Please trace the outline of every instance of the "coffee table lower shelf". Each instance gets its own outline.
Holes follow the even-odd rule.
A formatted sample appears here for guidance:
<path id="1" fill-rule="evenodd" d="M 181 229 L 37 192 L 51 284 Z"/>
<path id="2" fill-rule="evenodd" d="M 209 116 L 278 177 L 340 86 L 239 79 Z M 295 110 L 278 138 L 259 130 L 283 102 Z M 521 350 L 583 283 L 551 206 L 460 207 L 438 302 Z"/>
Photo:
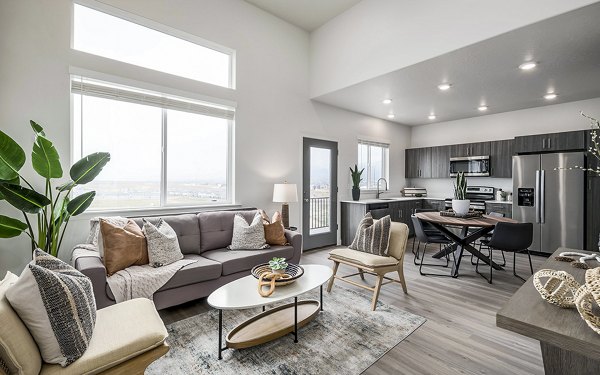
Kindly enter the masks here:
<path id="1" fill-rule="evenodd" d="M 226 338 L 226 348 L 237 349 L 247 348 L 266 343 L 273 340 L 294 332 L 296 328 L 301 328 L 307 324 L 317 316 L 320 310 L 320 303 L 316 300 L 305 300 L 297 302 L 297 319 L 295 319 L 295 303 L 291 303 L 276 307 L 261 313 L 247 320 L 231 330 Z"/>

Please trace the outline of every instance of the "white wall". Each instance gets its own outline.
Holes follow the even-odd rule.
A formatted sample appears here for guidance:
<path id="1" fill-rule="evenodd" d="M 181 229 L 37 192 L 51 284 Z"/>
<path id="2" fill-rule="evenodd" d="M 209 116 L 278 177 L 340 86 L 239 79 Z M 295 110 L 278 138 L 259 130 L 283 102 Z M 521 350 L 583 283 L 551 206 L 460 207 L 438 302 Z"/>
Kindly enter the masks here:
<path id="1" fill-rule="evenodd" d="M 311 97 L 316 97 L 402 68 L 550 17 L 596 2 L 596 0 L 531 0 L 527 1 L 515 0 L 476 1 L 472 0 L 428 0 L 410 1 L 388 0 L 364 0 L 324 25 L 311 34 Z"/>
<path id="2" fill-rule="evenodd" d="M 337 140 L 339 144 L 339 199 L 350 198 L 350 182 L 346 167 L 356 162 L 357 154 L 356 140 L 358 135 L 391 142 L 391 188 L 397 192 L 404 184 L 404 149 L 410 141 L 410 130 L 400 125 L 323 105 L 309 101 L 308 33 L 240 0 L 104 0 L 107 4 L 237 50 L 237 90 L 229 90 L 143 69 L 70 50 L 71 1 L 67 0 L 13 0 L 0 2 L 0 128 L 23 145 L 28 155 L 33 138 L 27 121 L 34 119 L 46 127 L 46 133 L 55 143 L 66 166 L 70 161 L 70 119 L 69 66 L 77 67 L 195 93 L 221 97 L 237 102 L 235 150 L 235 179 L 237 203 L 273 210 L 280 207 L 271 202 L 273 183 L 285 180 L 301 184 L 301 153 L 303 136 Z M 19 239 L 0 240 L 0 273 L 8 269 L 18 273 L 30 258 L 29 243 L 23 235 Z M 71 247 L 85 238 L 89 215 L 85 214 L 71 223 L 61 254 L 64 259 L 69 257 Z M 301 217 L 298 204 L 291 204 L 291 224 L 299 226 Z M 0 203 L 0 214 L 16 214 L 4 203 Z M 35 175 L 28 166 L 24 171 L 27 178 L 36 179 Z"/>
<path id="3" fill-rule="evenodd" d="M 411 133 L 411 144 L 412 148 L 495 140 L 509 139 L 517 136 L 589 129 L 590 124 L 588 120 L 580 115 L 580 111 L 597 118 L 600 117 L 600 98 L 566 103 L 470 118 L 413 127 Z M 430 196 L 451 197 L 452 191 L 452 179 L 412 179 L 409 183 L 415 186 L 426 187 Z M 508 179 L 482 178 L 469 178 L 469 185 L 491 186 L 505 190 L 512 191 L 512 181 Z"/>

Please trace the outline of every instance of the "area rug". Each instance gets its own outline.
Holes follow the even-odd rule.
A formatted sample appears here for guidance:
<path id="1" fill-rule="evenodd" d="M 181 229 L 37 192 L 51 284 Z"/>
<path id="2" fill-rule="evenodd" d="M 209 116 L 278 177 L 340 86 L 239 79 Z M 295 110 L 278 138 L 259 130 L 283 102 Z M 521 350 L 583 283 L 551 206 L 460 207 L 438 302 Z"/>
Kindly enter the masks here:
<path id="1" fill-rule="evenodd" d="M 299 330 L 299 343 L 293 343 L 293 335 L 285 336 L 266 344 L 247 349 L 223 351 L 223 360 L 217 360 L 217 344 L 218 316 L 217 311 L 211 311 L 168 325 L 170 351 L 148 368 L 146 374 L 219 374 L 254 375 L 277 374 L 295 375 L 334 374 L 360 374 L 424 323 L 427 319 L 379 302 L 376 312 L 370 311 L 370 300 L 369 296 L 336 285 L 331 293 L 324 292 L 324 310 L 310 323 Z M 223 311 L 224 334 L 241 322 L 259 313 L 260 308 L 237 311 Z M 298 299 L 318 299 L 318 290 L 305 295 Z"/>

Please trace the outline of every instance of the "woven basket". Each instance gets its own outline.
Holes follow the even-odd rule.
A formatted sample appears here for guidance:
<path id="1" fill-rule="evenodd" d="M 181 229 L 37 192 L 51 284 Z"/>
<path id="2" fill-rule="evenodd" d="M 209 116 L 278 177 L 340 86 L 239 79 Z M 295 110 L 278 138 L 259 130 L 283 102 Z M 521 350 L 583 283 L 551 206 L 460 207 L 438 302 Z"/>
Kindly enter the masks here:
<path id="1" fill-rule="evenodd" d="M 290 284 L 294 282 L 304 274 L 304 269 L 299 265 L 292 264 L 288 264 L 287 268 L 286 268 L 284 273 L 286 276 L 286 278 L 275 280 L 276 286 L 282 286 Z M 251 273 L 256 279 L 259 279 L 260 275 L 266 272 L 271 273 L 272 271 L 268 263 L 264 263 L 256 266 L 252 268 Z M 264 278 L 265 281 L 269 281 L 271 279 Z"/>
<path id="2" fill-rule="evenodd" d="M 587 270 L 585 276 L 586 284 L 579 288 L 575 294 L 575 305 L 580 315 L 586 322 L 589 327 L 597 333 L 600 334 L 600 316 L 594 315 L 594 303 L 600 307 L 600 267 Z"/>

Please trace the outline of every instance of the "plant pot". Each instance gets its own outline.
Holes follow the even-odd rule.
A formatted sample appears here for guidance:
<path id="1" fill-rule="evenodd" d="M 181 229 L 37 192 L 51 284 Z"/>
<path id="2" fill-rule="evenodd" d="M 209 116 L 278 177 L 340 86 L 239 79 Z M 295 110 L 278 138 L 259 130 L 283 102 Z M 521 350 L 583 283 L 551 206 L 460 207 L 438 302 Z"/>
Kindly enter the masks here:
<path id="1" fill-rule="evenodd" d="M 358 201 L 360 198 L 360 188 L 358 187 L 353 187 L 352 190 L 352 197 L 354 201 Z"/>
<path id="2" fill-rule="evenodd" d="M 470 204 L 470 200 L 459 200 L 453 199 L 452 202 L 452 208 L 457 214 L 464 215 L 468 213 L 469 212 Z"/>
<path id="3" fill-rule="evenodd" d="M 276 274 L 284 274 L 286 270 L 284 269 L 271 269 L 272 272 Z"/>

